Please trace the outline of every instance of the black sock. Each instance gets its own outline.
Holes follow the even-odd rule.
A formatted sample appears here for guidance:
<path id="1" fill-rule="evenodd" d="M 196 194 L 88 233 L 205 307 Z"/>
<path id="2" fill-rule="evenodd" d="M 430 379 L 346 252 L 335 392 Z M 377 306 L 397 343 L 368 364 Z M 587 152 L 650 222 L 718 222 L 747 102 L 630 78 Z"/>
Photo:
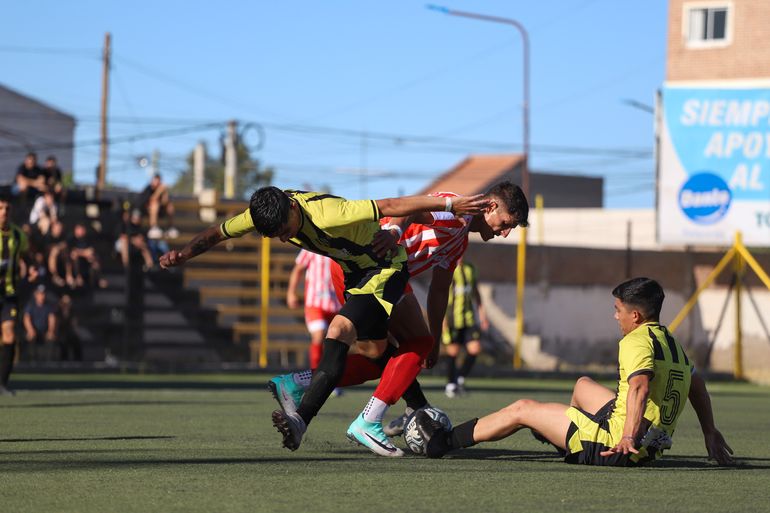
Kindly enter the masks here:
<path id="1" fill-rule="evenodd" d="M 402 397 L 410 409 L 417 410 L 428 405 L 428 401 L 424 394 L 419 382 L 415 379 L 410 385 L 404 393 Z"/>
<path id="2" fill-rule="evenodd" d="M 456 357 L 447 356 L 447 371 L 448 383 L 452 383 L 457 384 L 457 374 Z"/>
<path id="3" fill-rule="evenodd" d="M 476 444 L 473 438 L 473 431 L 478 421 L 478 417 L 468 421 L 453 428 L 449 437 L 449 442 L 452 448 L 455 449 L 470 447 Z"/>
<path id="4" fill-rule="evenodd" d="M 461 367 L 458 373 L 458 375 L 464 377 L 468 376 L 476 360 L 476 355 L 467 354 Z"/>
<path id="5" fill-rule="evenodd" d="M 323 341 L 323 352 L 321 360 L 313 375 L 311 382 L 302 399 L 297 411 L 307 425 L 318 412 L 333 391 L 344 372 L 348 350 L 348 345 L 334 339 L 328 338 Z"/>
<path id="6" fill-rule="evenodd" d="M 3 344 L 0 365 L 0 385 L 6 388 L 13 366 L 13 362 L 15 354 L 15 344 Z"/>

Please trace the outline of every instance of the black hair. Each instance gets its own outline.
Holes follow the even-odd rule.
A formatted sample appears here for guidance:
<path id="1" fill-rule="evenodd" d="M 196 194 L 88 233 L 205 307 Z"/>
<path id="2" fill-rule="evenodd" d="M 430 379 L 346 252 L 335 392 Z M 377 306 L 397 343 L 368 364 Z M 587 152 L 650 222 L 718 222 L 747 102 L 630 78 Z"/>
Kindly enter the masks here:
<path id="1" fill-rule="evenodd" d="M 288 216 L 291 204 L 291 201 L 285 192 L 278 188 L 273 186 L 267 186 L 256 190 L 251 197 L 249 205 L 249 210 L 256 230 L 262 235 L 268 237 L 272 237 L 276 235 L 288 221 Z"/>
<path id="2" fill-rule="evenodd" d="M 619 285 L 612 291 L 612 295 L 623 303 L 637 308 L 642 314 L 646 320 L 658 321 L 665 295 L 662 287 L 657 281 L 644 277 L 637 277 L 624 282 Z"/>
<path id="3" fill-rule="evenodd" d="M 509 181 L 503 181 L 496 184 L 486 192 L 486 196 L 493 196 L 499 198 L 504 204 L 510 214 L 512 214 L 520 227 L 528 227 L 528 219 L 529 207 L 527 199 L 519 186 Z"/>

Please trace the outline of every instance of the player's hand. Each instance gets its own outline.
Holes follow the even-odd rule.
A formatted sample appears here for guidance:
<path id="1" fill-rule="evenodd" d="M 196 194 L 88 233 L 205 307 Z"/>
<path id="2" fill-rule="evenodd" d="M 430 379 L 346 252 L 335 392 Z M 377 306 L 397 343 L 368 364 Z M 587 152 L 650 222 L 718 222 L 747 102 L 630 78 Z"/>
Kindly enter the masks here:
<path id="1" fill-rule="evenodd" d="M 162 269 L 166 269 L 170 267 L 182 265 L 186 261 L 181 252 L 176 250 L 172 250 L 162 255 L 159 259 L 159 263 Z"/>
<path id="2" fill-rule="evenodd" d="M 490 203 L 490 200 L 484 198 L 484 194 L 477 194 L 479 195 L 468 196 L 452 197 L 452 211 L 456 216 L 465 215 L 475 215 L 484 211 Z"/>
<path id="3" fill-rule="evenodd" d="M 438 360 L 440 346 L 438 342 L 434 342 L 433 347 L 430 352 L 422 363 L 422 367 L 426 369 L 430 369 L 435 366 Z"/>
<path id="4" fill-rule="evenodd" d="M 635 448 L 635 444 L 632 439 L 627 437 L 623 437 L 618 444 L 617 444 L 612 448 L 606 451 L 601 452 L 600 456 L 606 457 L 611 456 L 615 454 L 628 454 L 630 453 L 637 454 L 640 452 Z"/>
<path id="5" fill-rule="evenodd" d="M 296 294 L 292 293 L 288 294 L 287 295 L 287 306 L 291 309 L 295 309 L 299 307 L 299 302 Z"/>
<path id="6" fill-rule="evenodd" d="M 720 465 L 724 466 L 729 465 L 733 465 L 734 461 L 732 457 L 733 451 L 726 442 L 721 433 L 717 430 L 704 435 L 706 448 L 708 453 L 708 460 L 715 460 Z"/>
<path id="7" fill-rule="evenodd" d="M 372 242 L 372 248 L 376 255 L 381 258 L 385 257 L 390 251 L 394 250 L 398 246 L 399 236 L 396 230 L 383 229 L 374 234 Z"/>

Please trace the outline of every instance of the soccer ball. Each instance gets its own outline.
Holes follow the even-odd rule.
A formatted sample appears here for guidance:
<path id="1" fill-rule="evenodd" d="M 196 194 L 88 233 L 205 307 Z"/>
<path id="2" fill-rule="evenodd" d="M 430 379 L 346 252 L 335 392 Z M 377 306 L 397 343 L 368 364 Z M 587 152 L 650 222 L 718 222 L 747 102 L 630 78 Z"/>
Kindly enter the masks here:
<path id="1" fill-rule="evenodd" d="M 416 414 L 417 410 L 410 415 L 405 425 L 403 436 L 407 446 L 411 452 L 420 455 L 425 455 L 425 441 L 420 430 L 417 425 L 416 420 Z M 428 406 L 422 409 L 427 412 L 429 416 L 441 423 L 445 429 L 450 430 L 452 427 L 451 421 L 445 412 L 438 408 Z"/>

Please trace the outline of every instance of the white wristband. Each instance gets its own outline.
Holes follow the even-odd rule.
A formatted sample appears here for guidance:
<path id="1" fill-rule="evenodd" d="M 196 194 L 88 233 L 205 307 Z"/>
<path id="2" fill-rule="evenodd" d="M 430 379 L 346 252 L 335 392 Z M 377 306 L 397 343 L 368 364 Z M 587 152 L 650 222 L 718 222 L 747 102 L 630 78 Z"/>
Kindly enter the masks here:
<path id="1" fill-rule="evenodd" d="M 444 211 L 448 212 L 452 212 L 452 201 L 451 197 L 446 197 L 445 200 L 445 207 Z"/>
<path id="2" fill-rule="evenodd" d="M 402 238 L 403 232 L 402 228 L 398 225 L 394 224 L 387 224 L 382 226 L 382 229 L 389 230 L 396 230 L 398 235 L 398 239 Z"/>

